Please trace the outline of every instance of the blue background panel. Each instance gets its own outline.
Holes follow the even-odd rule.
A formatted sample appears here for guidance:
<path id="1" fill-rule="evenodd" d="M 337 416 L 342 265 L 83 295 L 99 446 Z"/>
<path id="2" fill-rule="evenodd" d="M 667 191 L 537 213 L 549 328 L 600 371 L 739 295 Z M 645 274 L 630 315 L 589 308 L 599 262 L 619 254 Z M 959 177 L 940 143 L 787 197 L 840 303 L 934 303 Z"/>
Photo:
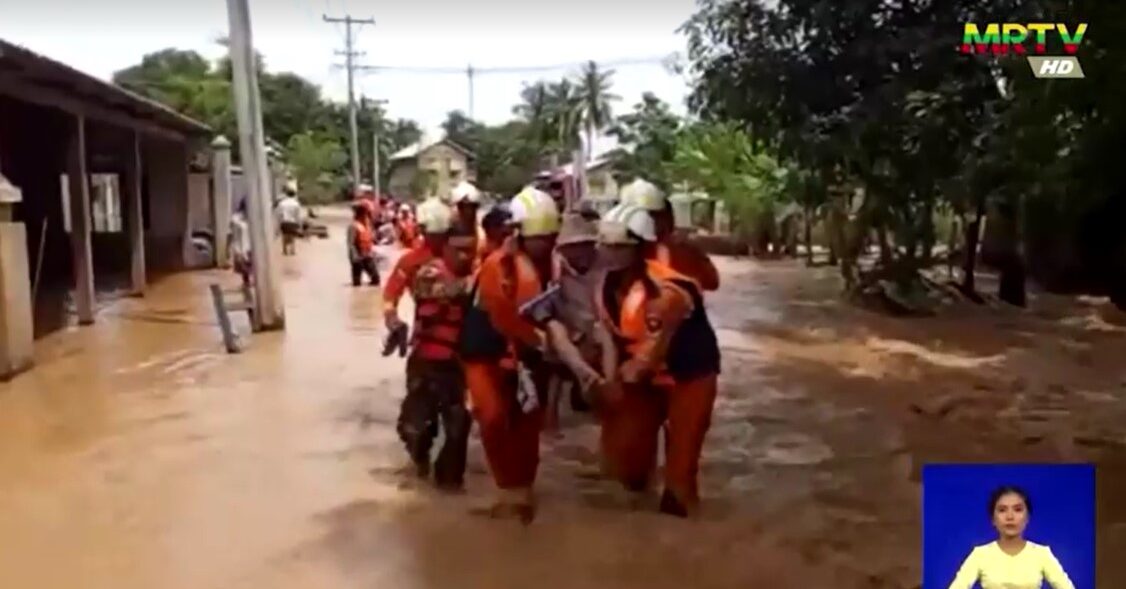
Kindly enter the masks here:
<path id="1" fill-rule="evenodd" d="M 997 538 L 989 512 L 989 497 L 995 489 L 1004 485 L 1020 486 L 1030 497 L 1032 511 L 1025 538 L 1050 547 L 1078 589 L 1094 589 L 1095 567 L 1095 470 L 1093 465 L 1063 464 L 943 464 L 923 466 L 923 589 L 947 589 L 958 569 L 973 547 L 991 542 Z"/>

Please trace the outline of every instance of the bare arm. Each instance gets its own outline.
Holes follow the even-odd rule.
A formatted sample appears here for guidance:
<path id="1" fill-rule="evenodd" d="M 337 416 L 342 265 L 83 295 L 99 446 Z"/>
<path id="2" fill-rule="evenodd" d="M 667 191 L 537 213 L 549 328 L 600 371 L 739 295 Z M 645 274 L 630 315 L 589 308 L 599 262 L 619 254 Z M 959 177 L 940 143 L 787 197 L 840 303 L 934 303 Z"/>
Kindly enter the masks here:
<path id="1" fill-rule="evenodd" d="M 584 388 L 603 379 L 601 375 L 585 361 L 580 351 L 574 344 L 566 327 L 559 321 L 551 318 L 545 327 L 549 345 L 559 359 L 578 379 Z"/>

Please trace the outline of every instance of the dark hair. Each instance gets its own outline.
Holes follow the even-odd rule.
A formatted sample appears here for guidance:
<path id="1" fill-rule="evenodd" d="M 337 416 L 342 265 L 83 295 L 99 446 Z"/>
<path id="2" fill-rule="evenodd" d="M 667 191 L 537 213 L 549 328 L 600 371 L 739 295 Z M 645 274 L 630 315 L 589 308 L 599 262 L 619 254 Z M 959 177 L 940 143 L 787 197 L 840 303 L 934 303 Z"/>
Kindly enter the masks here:
<path id="1" fill-rule="evenodd" d="M 1027 493 L 1019 487 L 1011 485 L 1002 485 L 994 490 L 990 495 L 989 506 L 989 514 L 991 518 L 995 512 L 996 505 L 1003 496 L 1013 494 L 1021 497 L 1025 505 L 1027 513 L 1032 514 L 1032 503 Z"/>

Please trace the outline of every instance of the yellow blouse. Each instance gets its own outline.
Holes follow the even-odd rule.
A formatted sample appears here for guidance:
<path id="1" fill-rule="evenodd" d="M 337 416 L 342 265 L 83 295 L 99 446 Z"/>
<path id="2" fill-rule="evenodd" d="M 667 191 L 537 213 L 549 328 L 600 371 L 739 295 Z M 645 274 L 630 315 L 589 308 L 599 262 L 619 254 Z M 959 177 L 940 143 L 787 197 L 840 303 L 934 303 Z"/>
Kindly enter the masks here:
<path id="1" fill-rule="evenodd" d="M 1048 546 L 1027 542 L 1024 548 L 1017 555 L 1010 555 L 1004 552 L 995 541 L 985 545 L 975 547 L 963 563 L 949 589 L 972 589 L 974 582 L 980 582 L 982 589 L 1040 589 L 1044 580 L 1054 589 L 1075 589 L 1074 585 Z"/>

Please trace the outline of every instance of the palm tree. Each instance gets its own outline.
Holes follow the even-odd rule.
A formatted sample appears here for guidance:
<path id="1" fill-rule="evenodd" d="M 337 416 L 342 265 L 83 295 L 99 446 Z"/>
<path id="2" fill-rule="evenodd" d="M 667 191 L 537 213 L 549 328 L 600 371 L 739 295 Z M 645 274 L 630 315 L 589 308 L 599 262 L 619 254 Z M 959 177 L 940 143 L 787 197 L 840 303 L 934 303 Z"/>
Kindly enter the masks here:
<path id="1" fill-rule="evenodd" d="M 613 70 L 600 70 L 596 62 L 592 60 L 587 63 L 580 72 L 576 80 L 580 96 L 580 115 L 588 146 L 587 159 L 591 160 L 593 142 L 596 134 L 610 124 L 613 118 L 611 103 L 620 100 L 619 96 L 611 93 Z"/>
<path id="2" fill-rule="evenodd" d="M 513 112 L 528 125 L 529 139 L 545 150 L 563 151 L 574 147 L 577 143 L 580 118 L 581 97 L 576 86 L 568 80 L 564 79 L 557 82 L 549 82 L 540 81 L 524 87 L 521 93 L 521 103 L 514 107 Z"/>
<path id="3" fill-rule="evenodd" d="M 582 113 L 582 95 L 579 87 L 569 80 L 563 79 L 558 82 L 550 84 L 547 89 L 548 93 L 549 118 L 554 136 L 555 145 L 560 149 L 567 150 L 574 148 L 578 143 L 578 134 L 580 126 Z"/>

